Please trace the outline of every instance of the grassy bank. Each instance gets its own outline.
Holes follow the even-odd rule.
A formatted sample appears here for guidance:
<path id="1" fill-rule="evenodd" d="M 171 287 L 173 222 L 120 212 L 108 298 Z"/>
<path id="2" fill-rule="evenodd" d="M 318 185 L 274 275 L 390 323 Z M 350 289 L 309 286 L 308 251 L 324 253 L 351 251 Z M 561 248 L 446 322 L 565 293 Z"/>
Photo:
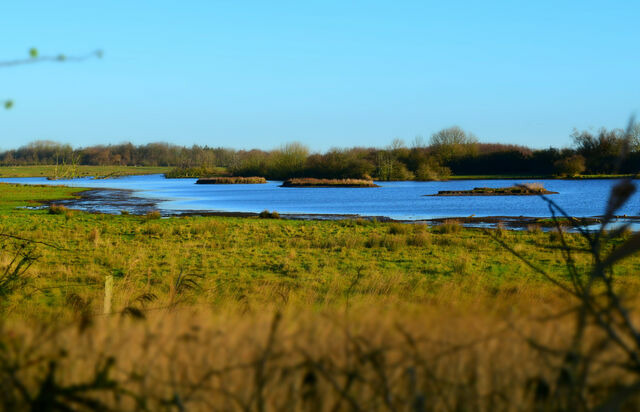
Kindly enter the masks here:
<path id="1" fill-rule="evenodd" d="M 6 178 L 11 177 L 42 177 L 55 178 L 56 176 L 68 178 L 85 177 L 111 177 L 135 175 L 160 174 L 168 172 L 171 168 L 167 167 L 125 166 L 91 166 L 81 165 L 73 167 L 69 166 L 41 165 L 35 166 L 0 166 L 0 177 Z"/>
<path id="2" fill-rule="evenodd" d="M 561 349 L 570 343 L 572 319 L 562 317 L 540 321 L 573 301 L 481 230 L 464 229 L 452 222 L 439 227 L 363 221 L 294 221 L 251 218 L 197 217 L 158 219 L 153 216 L 116 216 L 64 211 L 15 209 L 35 201 L 68 196 L 79 189 L 2 185 L 0 200 L 0 267 L 11 267 L 15 253 L 34 257 L 23 277 L 3 289 L 0 305 L 0 375 L 3 401 L 15 399 L 14 409 L 33 407 L 42 388 L 54 381 L 61 401 L 74 388 L 88 388 L 81 394 L 117 409 L 252 410 L 406 410 L 408 405 L 419 405 L 412 410 L 515 410 L 554 410 L 562 399 L 537 393 L 547 386 L 555 389 L 559 359 L 527 343 L 530 336 L 539 344 Z M 496 237 L 559 279 L 567 279 L 558 233 L 514 232 L 497 230 Z M 638 299 L 640 258 L 634 255 L 615 268 L 628 301 Z M 579 272 L 592 263 L 581 238 L 567 234 L 566 243 L 577 250 L 573 263 Z M 624 372 L 594 378 L 593 384 L 623 383 L 627 377 Z M 110 315 L 103 315 L 106 289 L 111 289 Z M 597 341 L 597 333 L 589 331 L 589 339 Z M 41 243 L 25 244 L 21 239 L 31 239 Z M 606 356 L 619 355 L 611 348 Z"/>

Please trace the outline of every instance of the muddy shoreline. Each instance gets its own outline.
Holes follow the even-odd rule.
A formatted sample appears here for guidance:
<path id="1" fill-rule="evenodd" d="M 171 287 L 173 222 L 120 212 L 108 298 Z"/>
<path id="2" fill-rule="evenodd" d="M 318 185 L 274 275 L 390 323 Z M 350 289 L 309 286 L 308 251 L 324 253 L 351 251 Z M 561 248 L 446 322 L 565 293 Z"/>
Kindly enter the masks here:
<path id="1" fill-rule="evenodd" d="M 442 224 L 448 221 L 455 221 L 467 227 L 481 227 L 490 228 L 500 227 L 517 230 L 535 227 L 546 230 L 556 227 L 556 223 L 547 218 L 524 216 L 453 217 L 412 220 L 395 219 L 384 216 L 365 216 L 354 214 L 327 214 L 295 213 L 280 213 L 281 218 L 293 220 L 313 220 L 318 221 L 359 219 L 382 222 L 393 222 L 436 225 Z M 133 215 L 144 215 L 150 212 L 158 210 L 158 204 L 166 199 L 152 199 L 136 196 L 134 190 L 116 189 L 84 189 L 73 194 L 78 198 L 65 199 L 42 202 L 46 206 L 54 204 L 91 213 L 120 214 L 125 211 Z M 257 217 L 260 213 L 250 212 L 208 211 L 191 210 L 175 211 L 161 210 L 162 217 L 207 216 L 234 217 Z M 564 227 L 569 227 L 573 224 L 588 225 L 598 225 L 601 220 L 601 216 L 594 217 L 562 219 L 557 222 Z M 616 219 L 640 224 L 640 216 L 616 216 Z"/>

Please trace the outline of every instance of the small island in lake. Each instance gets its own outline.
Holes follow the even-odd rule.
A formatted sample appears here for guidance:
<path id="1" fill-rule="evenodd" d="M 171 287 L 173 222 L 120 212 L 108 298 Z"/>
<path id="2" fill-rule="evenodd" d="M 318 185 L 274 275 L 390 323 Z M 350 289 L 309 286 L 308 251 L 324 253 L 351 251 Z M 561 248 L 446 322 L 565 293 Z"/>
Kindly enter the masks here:
<path id="1" fill-rule="evenodd" d="M 519 196 L 538 195 L 559 194 L 555 192 L 545 189 L 543 185 L 538 183 L 532 183 L 534 184 L 515 185 L 510 187 L 496 188 L 478 187 L 471 190 L 463 190 L 439 191 L 437 194 L 427 195 L 424 196 Z"/>
<path id="2" fill-rule="evenodd" d="M 206 178 L 201 178 L 196 181 L 196 184 L 260 184 L 267 183 L 267 180 L 263 177 L 210 177 Z"/>
<path id="3" fill-rule="evenodd" d="M 361 179 L 327 179 L 305 178 L 295 178 L 284 181 L 281 187 L 340 187 L 347 188 L 376 187 L 380 187 L 371 180 Z"/>

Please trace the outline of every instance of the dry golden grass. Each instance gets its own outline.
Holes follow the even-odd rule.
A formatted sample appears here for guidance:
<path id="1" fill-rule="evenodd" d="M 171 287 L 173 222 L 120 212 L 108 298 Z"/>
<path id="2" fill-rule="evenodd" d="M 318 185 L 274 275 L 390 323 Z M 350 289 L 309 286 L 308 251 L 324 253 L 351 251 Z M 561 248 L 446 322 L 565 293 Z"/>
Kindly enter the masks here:
<path id="1" fill-rule="evenodd" d="M 202 178 L 198 179 L 197 184 L 260 184 L 267 183 L 267 180 L 263 177 L 232 177 L 225 176 L 221 177 L 212 177 Z"/>
<path id="2" fill-rule="evenodd" d="M 142 402 L 146 409 L 223 410 L 310 411 L 355 410 L 448 410 L 510 411 L 557 410 L 559 400 L 543 396 L 547 384 L 550 391 L 559 385 L 557 367 L 561 360 L 528 344 L 526 338 L 534 337 L 537 343 L 563 349 L 570 340 L 571 319 L 562 319 L 551 322 L 536 321 L 533 316 L 546 314 L 561 301 L 554 298 L 525 313 L 493 310 L 481 302 L 469 307 L 435 305 L 404 310 L 380 308 L 365 302 L 356 302 L 347 310 L 302 311 L 292 308 L 229 308 L 220 312 L 202 308 L 150 311 L 149 319 L 142 321 L 120 315 L 95 318 L 94 325 L 81 332 L 74 326 L 56 329 L 28 327 L 21 323 L 3 325 L 3 332 L 11 336 L 7 354 L 47 358 L 53 355 L 58 363 L 57 383 L 62 386 L 90 381 L 97 365 L 112 357 L 116 361 L 110 376 L 118 383 L 120 396 L 115 397 L 108 390 L 96 391 L 94 396 L 117 410 L 134 410 Z M 29 390 L 36 392 L 43 379 L 42 366 L 36 362 L 18 373 Z M 596 376 L 594 383 L 610 385 L 625 382 L 625 372 Z M 534 304 L 526 294 L 518 298 Z M 67 356 L 57 356 L 62 350 Z"/>

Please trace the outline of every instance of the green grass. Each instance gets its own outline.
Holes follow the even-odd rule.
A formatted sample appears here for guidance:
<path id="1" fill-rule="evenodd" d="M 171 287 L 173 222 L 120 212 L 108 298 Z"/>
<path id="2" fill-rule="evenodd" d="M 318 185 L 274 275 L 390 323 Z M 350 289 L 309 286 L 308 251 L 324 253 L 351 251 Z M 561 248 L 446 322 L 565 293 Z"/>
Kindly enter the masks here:
<path id="1" fill-rule="evenodd" d="M 146 292 L 167 299 L 179 274 L 195 278 L 200 287 L 188 291 L 185 298 L 188 302 L 216 307 L 237 307 L 239 299 L 254 308 L 285 302 L 302 307 L 335 307 L 345 303 L 345 290 L 352 290 L 352 299 L 384 305 L 410 305 L 454 298 L 459 302 L 493 299 L 506 290 L 535 295 L 555 289 L 481 231 L 457 227 L 432 230 L 424 225 L 399 225 L 358 220 L 336 221 L 301 221 L 219 217 L 195 217 L 152 219 L 142 216 L 118 216 L 82 213 L 51 214 L 46 210 L 15 209 L 33 203 L 33 199 L 48 200 L 70 195 L 79 190 L 70 188 L 2 185 L 0 203 L 0 232 L 56 245 L 61 249 L 37 246 L 41 257 L 30 270 L 32 291 L 12 296 L 2 304 L 26 316 L 56 316 L 70 311 L 66 301 L 70 293 L 75 293 L 99 309 L 105 276 L 115 275 L 115 307 L 123 307 Z M 501 235 L 510 246 L 556 275 L 562 276 L 564 268 L 561 252 L 540 245 L 549 243 L 550 235 L 545 233 L 503 231 Z M 617 267 L 621 273 L 638 273 L 640 257 L 633 257 Z M 625 278 L 627 290 L 637 289 L 640 283 L 630 275 Z M 576 260 L 577 267 L 588 267 L 588 256 L 578 254 Z M 579 238 L 569 235 L 570 245 L 583 246 Z"/>
<path id="2" fill-rule="evenodd" d="M 47 177 L 54 178 L 57 172 L 57 176 L 69 175 L 73 177 L 85 177 L 89 176 L 104 177 L 110 177 L 134 175 L 159 174 L 168 172 L 172 168 L 168 167 L 160 167 L 142 166 L 138 167 L 128 166 L 89 166 L 81 165 L 74 168 L 67 166 L 42 165 L 36 166 L 0 166 L 0 177 L 4 178 L 13 177 Z"/>
<path id="3" fill-rule="evenodd" d="M 10 217 L 19 212 L 13 209 L 23 206 L 36 206 L 42 202 L 66 198 L 72 198 L 75 194 L 87 189 L 72 188 L 59 185 L 19 185 L 4 183 L 0 183 L 0 215 L 4 217 L 8 216 Z"/>

